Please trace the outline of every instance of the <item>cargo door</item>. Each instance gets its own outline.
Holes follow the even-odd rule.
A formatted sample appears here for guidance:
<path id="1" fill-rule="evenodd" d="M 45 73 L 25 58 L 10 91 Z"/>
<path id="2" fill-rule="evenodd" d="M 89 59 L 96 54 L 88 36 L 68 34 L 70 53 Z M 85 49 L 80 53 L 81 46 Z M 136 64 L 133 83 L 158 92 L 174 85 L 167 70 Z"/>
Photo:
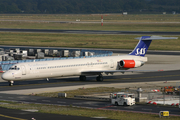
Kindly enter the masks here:
<path id="1" fill-rule="evenodd" d="M 24 65 L 21 66 L 22 74 L 22 75 L 26 75 L 26 70 Z"/>

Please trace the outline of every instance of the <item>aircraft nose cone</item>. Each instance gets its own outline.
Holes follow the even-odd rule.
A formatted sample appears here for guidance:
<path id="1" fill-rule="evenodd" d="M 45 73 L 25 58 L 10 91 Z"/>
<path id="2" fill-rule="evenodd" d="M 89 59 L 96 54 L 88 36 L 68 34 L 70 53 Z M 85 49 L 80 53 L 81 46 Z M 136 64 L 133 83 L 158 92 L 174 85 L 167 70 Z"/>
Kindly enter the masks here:
<path id="1" fill-rule="evenodd" d="M 1 77 L 3 80 L 9 80 L 10 79 L 10 75 L 6 73 L 3 73 Z"/>

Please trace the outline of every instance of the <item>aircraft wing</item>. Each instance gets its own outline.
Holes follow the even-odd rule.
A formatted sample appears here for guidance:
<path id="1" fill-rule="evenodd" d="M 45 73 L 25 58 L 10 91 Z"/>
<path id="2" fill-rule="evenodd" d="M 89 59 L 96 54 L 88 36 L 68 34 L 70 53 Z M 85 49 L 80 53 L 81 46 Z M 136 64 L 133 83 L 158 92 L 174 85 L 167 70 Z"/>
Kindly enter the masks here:
<path id="1" fill-rule="evenodd" d="M 164 71 L 162 70 L 93 70 L 89 71 L 81 71 L 81 74 L 86 75 L 98 75 L 102 73 L 109 74 L 117 73 L 118 72 L 122 73 L 129 72 L 151 72 Z"/>

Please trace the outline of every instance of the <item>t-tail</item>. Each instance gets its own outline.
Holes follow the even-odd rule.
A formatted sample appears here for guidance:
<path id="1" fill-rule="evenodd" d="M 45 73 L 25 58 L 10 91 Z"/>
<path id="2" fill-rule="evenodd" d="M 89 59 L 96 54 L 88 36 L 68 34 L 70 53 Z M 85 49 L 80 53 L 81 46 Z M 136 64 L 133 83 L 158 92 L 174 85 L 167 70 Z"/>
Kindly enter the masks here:
<path id="1" fill-rule="evenodd" d="M 135 38 L 135 39 L 139 39 L 139 43 L 137 45 L 131 53 L 128 54 L 131 55 L 132 55 L 144 57 L 150 45 L 152 40 L 161 40 L 165 39 L 163 40 L 168 39 L 177 39 L 177 37 L 167 37 L 153 36 L 143 36 L 139 38 Z"/>

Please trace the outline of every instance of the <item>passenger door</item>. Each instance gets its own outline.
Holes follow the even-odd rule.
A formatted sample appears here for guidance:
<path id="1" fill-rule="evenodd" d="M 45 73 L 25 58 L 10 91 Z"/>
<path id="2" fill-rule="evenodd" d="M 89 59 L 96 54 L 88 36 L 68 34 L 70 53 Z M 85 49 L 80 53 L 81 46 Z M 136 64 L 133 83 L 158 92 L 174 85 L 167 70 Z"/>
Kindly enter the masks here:
<path id="1" fill-rule="evenodd" d="M 22 74 L 22 75 L 26 75 L 26 69 L 24 65 L 21 66 Z"/>
<path id="2" fill-rule="evenodd" d="M 112 59 L 110 61 L 110 68 L 114 68 L 114 63 Z"/>

